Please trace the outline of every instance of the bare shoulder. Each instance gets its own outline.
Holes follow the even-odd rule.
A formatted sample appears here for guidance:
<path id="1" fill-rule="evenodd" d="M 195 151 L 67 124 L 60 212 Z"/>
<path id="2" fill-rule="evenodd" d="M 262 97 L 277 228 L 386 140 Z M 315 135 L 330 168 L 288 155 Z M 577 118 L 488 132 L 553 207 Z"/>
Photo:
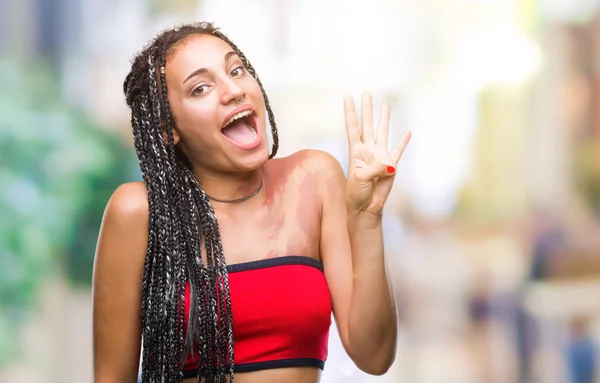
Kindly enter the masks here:
<path id="1" fill-rule="evenodd" d="M 291 177 L 298 179 L 302 179 L 308 176 L 314 182 L 315 190 L 322 204 L 333 199 L 343 200 L 346 178 L 340 163 L 333 155 L 322 150 L 310 149 L 307 149 L 296 152 L 282 160 L 287 161 L 297 166 L 293 166 L 294 171 Z"/>
<path id="2" fill-rule="evenodd" d="M 149 208 L 146 188 L 143 182 L 132 182 L 120 185 L 113 193 L 107 204 L 104 217 L 105 221 L 114 222 L 116 224 L 142 224 L 147 221 L 149 213 Z"/>
<path id="3" fill-rule="evenodd" d="M 305 149 L 296 152 L 289 156 L 281 159 L 300 165 L 299 168 L 321 177 L 329 178 L 333 176 L 343 176 L 343 170 L 338 160 L 334 156 L 327 152 L 315 149 Z"/>
<path id="4" fill-rule="evenodd" d="M 102 271 L 117 268 L 127 268 L 140 271 L 143 266 L 147 245 L 149 208 L 146 188 L 142 182 L 133 182 L 120 185 L 113 193 L 107 204 L 103 217 L 97 244 L 95 265 L 96 277 L 103 276 Z"/>

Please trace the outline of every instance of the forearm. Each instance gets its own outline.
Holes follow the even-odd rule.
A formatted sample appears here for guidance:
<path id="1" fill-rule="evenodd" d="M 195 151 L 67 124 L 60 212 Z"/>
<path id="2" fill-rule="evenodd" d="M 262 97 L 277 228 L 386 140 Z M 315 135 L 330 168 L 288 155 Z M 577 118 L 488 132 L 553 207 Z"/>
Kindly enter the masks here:
<path id="1" fill-rule="evenodd" d="M 351 245 L 354 276 L 348 323 L 348 336 L 352 348 L 353 358 L 360 368 L 362 363 L 366 371 L 376 374 L 385 372 L 394 360 L 397 335 L 397 319 L 395 301 L 387 273 L 384 252 L 381 216 L 375 216 L 363 213 L 349 215 L 348 220 L 348 229 Z"/>

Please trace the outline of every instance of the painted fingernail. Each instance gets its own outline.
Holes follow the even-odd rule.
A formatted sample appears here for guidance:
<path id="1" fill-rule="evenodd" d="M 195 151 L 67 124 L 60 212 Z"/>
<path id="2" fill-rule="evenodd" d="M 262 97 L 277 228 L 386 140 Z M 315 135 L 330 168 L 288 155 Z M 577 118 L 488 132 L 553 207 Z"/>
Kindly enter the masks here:
<path id="1" fill-rule="evenodd" d="M 395 172 L 395 168 L 392 166 L 387 166 L 387 171 L 389 174 L 393 174 Z"/>

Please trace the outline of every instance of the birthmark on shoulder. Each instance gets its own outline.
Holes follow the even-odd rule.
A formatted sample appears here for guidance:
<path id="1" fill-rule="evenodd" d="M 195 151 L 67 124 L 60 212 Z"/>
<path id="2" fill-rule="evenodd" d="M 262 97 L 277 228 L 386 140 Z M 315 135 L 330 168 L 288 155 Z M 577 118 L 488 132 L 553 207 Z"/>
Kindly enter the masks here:
<path id="1" fill-rule="evenodd" d="M 273 219 L 269 224 L 269 232 L 268 239 L 271 240 L 277 239 L 285 225 L 285 212 L 278 217 Z"/>
<path id="2" fill-rule="evenodd" d="M 297 169 L 304 161 L 309 154 L 302 151 L 287 157 L 274 159 L 269 161 L 265 174 L 265 205 L 270 208 L 274 206 L 275 203 L 285 191 L 286 187 L 295 177 Z"/>
<path id="3" fill-rule="evenodd" d="M 318 187 L 316 174 L 306 171 L 299 183 L 297 199 L 297 218 L 300 225 L 305 232 L 309 233 L 314 225 L 315 219 L 319 209 Z"/>

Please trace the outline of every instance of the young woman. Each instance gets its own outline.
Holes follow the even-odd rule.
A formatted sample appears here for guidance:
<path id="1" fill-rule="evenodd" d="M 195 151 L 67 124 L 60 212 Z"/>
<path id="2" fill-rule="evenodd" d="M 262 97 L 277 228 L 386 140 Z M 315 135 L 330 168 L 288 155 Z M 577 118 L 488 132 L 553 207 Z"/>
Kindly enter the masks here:
<path id="1" fill-rule="evenodd" d="M 387 149 L 389 108 L 384 107 L 376 134 L 372 122 L 372 98 L 366 93 L 362 99 L 362 120 L 360 127 L 352 98 L 345 98 L 344 103 L 350 157 L 348 181 L 335 158 L 321 151 L 303 150 L 285 158 L 274 158 L 278 145 L 278 133 L 269 102 L 258 76 L 244 54 L 210 23 L 199 23 L 168 30 L 159 35 L 136 57 L 124 84 L 125 97 L 132 112 L 133 137 L 144 181 L 120 186 L 108 202 L 99 236 L 94 270 L 93 297 L 94 379 L 96 383 L 136 382 L 141 349 L 143 382 L 223 382 L 235 380 L 242 383 L 265 382 L 317 383 L 325 363 L 332 311 L 346 352 L 361 370 L 371 374 L 384 374 L 394 361 L 396 342 L 396 307 L 386 271 L 382 235 L 382 209 L 394 181 L 395 168 L 411 136 L 407 132 L 390 154 Z M 269 118 L 274 144 L 269 154 L 265 118 Z"/>

